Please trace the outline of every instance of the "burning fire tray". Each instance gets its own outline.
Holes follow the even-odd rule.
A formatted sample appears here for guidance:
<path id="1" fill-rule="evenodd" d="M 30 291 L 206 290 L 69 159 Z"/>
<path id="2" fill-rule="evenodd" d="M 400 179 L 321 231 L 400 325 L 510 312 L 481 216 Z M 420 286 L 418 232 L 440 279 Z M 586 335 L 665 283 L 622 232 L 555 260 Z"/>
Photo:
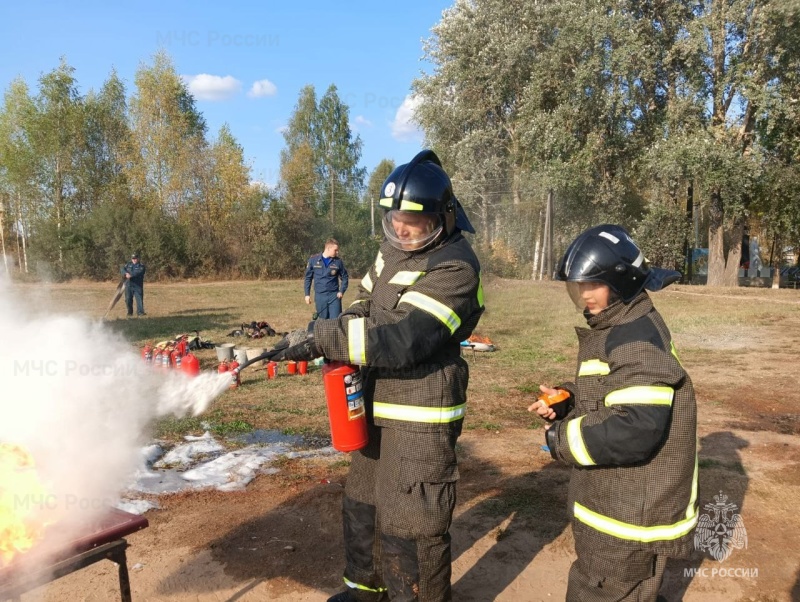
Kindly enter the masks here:
<path id="1" fill-rule="evenodd" d="M 86 534 L 77 537 L 65 544 L 55 553 L 45 555 L 41 553 L 42 561 L 38 563 L 36 549 L 21 556 L 9 565 L 0 569 L 0 600 L 18 600 L 21 594 L 48 582 L 105 559 L 113 560 L 118 566 L 121 598 L 122 602 L 132 602 L 127 566 L 126 551 L 128 545 L 125 536 L 147 527 L 149 523 L 146 518 L 117 509 L 112 507 Z"/>

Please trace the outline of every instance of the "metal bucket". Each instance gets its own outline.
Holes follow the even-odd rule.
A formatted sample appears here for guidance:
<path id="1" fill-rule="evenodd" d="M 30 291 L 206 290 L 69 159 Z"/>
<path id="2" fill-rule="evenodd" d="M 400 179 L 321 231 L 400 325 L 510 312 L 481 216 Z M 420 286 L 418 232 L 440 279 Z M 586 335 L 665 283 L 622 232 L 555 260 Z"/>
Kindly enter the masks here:
<path id="1" fill-rule="evenodd" d="M 233 353 L 235 360 L 241 365 L 245 363 L 248 359 L 247 354 L 247 350 L 244 348 L 240 348 L 236 347 L 238 348 L 234 348 Z"/>
<path id="2" fill-rule="evenodd" d="M 246 356 L 248 360 L 252 359 L 259 356 L 265 352 L 265 348 L 246 348 Z M 265 359 L 260 361 L 252 365 L 255 367 L 263 367 L 265 363 Z"/>
<path id="3" fill-rule="evenodd" d="M 228 361 L 233 360 L 234 356 L 234 349 L 235 345 L 232 343 L 226 343 L 215 346 L 218 361 Z"/>

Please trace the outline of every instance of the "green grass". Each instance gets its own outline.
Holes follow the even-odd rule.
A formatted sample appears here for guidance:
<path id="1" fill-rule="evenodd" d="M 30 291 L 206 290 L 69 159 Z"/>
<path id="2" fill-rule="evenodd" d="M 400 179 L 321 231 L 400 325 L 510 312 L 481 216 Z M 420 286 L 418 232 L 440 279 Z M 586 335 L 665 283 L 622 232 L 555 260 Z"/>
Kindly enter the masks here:
<path id="1" fill-rule="evenodd" d="M 552 385 L 574 379 L 577 345 L 574 327 L 585 327 L 584 319 L 571 303 L 562 283 L 484 279 L 487 310 L 475 333 L 491 338 L 498 351 L 464 354 L 470 368 L 466 429 L 494 432 L 506 428 L 535 429 L 542 428 L 527 411 L 542 384 Z M 178 334 L 196 331 L 216 343 L 229 342 L 248 347 L 270 348 L 279 337 L 251 340 L 244 337 L 228 337 L 228 333 L 251 321 L 268 321 L 279 333 L 307 326 L 314 308 L 304 303 L 301 280 L 286 281 L 182 282 L 145 284 L 146 318 L 126 320 L 124 304 L 120 304 L 109 314 L 106 325 L 138 352 L 144 344 L 173 338 Z M 693 366 L 717 366 L 724 372 L 742 348 L 732 349 L 739 328 L 756 335 L 775 320 L 796 321 L 800 297 L 795 290 L 717 289 L 676 285 L 651 296 L 678 340 L 680 357 L 691 376 Z M 288 376 L 283 369 L 276 380 L 266 380 L 264 369 L 243 371 L 241 387 L 224 392 L 204 415 L 196 418 L 162 419 L 153 425 L 153 436 L 168 438 L 204 432 L 201 423 L 208 422 L 214 432 L 225 435 L 242 433 L 247 429 L 273 429 L 294 434 L 330 432 L 319 368 L 311 366 L 308 376 Z M 91 319 L 101 319 L 117 284 L 75 282 L 55 285 L 12 284 L 33 311 L 79 315 Z M 218 364 L 214 349 L 197 352 L 202 370 L 215 370 Z M 347 306 L 354 298 L 358 280 L 354 278 L 343 302 Z"/>

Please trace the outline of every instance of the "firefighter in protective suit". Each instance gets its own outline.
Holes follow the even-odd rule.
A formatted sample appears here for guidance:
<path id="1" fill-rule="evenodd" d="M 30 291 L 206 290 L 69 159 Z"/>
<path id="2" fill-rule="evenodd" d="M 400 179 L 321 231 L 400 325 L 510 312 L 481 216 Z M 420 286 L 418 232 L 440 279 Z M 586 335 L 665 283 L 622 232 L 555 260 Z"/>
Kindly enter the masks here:
<path id="1" fill-rule="evenodd" d="M 386 236 L 374 263 L 362 281 L 356 301 L 337 319 L 315 321 L 307 331 L 291 332 L 283 346 L 287 348 L 274 359 L 308 359 L 321 355 L 361 366 L 369 425 L 369 444 L 353 454 L 343 502 L 345 556 L 344 591 L 331 597 L 329 602 L 413 601 L 442 602 L 451 600 L 451 554 L 449 529 L 455 504 L 458 473 L 455 449 L 465 415 L 468 366 L 460 355 L 460 343 L 472 333 L 484 309 L 478 259 L 461 231 L 475 232 L 452 191 L 451 182 L 433 151 L 423 151 L 407 164 L 397 167 L 384 182 L 379 203 L 384 208 L 383 229 Z"/>
<path id="2" fill-rule="evenodd" d="M 650 267 L 626 231 L 618 225 L 601 225 L 585 231 L 571 243 L 558 267 L 557 278 L 564 281 L 575 304 L 582 310 L 590 328 L 577 328 L 579 345 L 576 381 L 557 386 L 570 392 L 568 400 L 549 407 L 538 401 L 529 408 L 551 422 L 546 431 L 546 440 L 553 458 L 573 467 L 569 488 L 569 501 L 577 558 L 570 569 L 567 600 L 578 602 L 657 601 L 667 557 L 685 558 L 691 553 L 694 529 L 698 519 L 696 436 L 696 405 L 692 382 L 680 363 L 668 329 L 645 289 L 657 291 L 680 278 L 677 272 Z M 550 396 L 558 390 L 542 386 L 542 391 Z"/>

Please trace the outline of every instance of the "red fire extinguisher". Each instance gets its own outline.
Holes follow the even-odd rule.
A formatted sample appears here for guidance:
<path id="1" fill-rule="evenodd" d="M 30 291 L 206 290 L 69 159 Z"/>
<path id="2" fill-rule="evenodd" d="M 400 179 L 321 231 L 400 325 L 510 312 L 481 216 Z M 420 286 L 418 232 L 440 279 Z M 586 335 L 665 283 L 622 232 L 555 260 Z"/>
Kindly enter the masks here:
<path id="1" fill-rule="evenodd" d="M 236 360 L 232 360 L 229 365 L 229 370 L 231 373 L 231 379 L 230 388 L 237 388 L 240 384 L 240 373 L 238 369 L 239 364 Z"/>
<path id="2" fill-rule="evenodd" d="M 335 449 L 345 452 L 357 450 L 363 448 L 368 442 L 366 415 L 364 403 L 361 374 L 357 366 L 352 365 L 341 362 L 331 362 L 323 365 L 322 371 L 325 394 L 331 431 L 332 444 Z"/>
<path id="3" fill-rule="evenodd" d="M 223 360 L 220 364 L 218 368 L 218 372 L 220 373 L 224 373 L 229 371 L 228 363 L 227 360 Z"/>
<path id="4" fill-rule="evenodd" d="M 172 367 L 175 369 L 180 369 L 182 361 L 182 355 L 179 347 L 175 347 L 170 354 Z"/>
<path id="5" fill-rule="evenodd" d="M 181 366 L 181 370 L 186 374 L 190 376 L 195 376 L 199 375 L 200 371 L 199 361 L 195 355 L 189 352 L 182 358 Z"/>
<path id="6" fill-rule="evenodd" d="M 142 357 L 144 361 L 148 364 L 152 362 L 153 358 L 152 348 L 149 343 L 143 347 L 142 352 Z"/>

